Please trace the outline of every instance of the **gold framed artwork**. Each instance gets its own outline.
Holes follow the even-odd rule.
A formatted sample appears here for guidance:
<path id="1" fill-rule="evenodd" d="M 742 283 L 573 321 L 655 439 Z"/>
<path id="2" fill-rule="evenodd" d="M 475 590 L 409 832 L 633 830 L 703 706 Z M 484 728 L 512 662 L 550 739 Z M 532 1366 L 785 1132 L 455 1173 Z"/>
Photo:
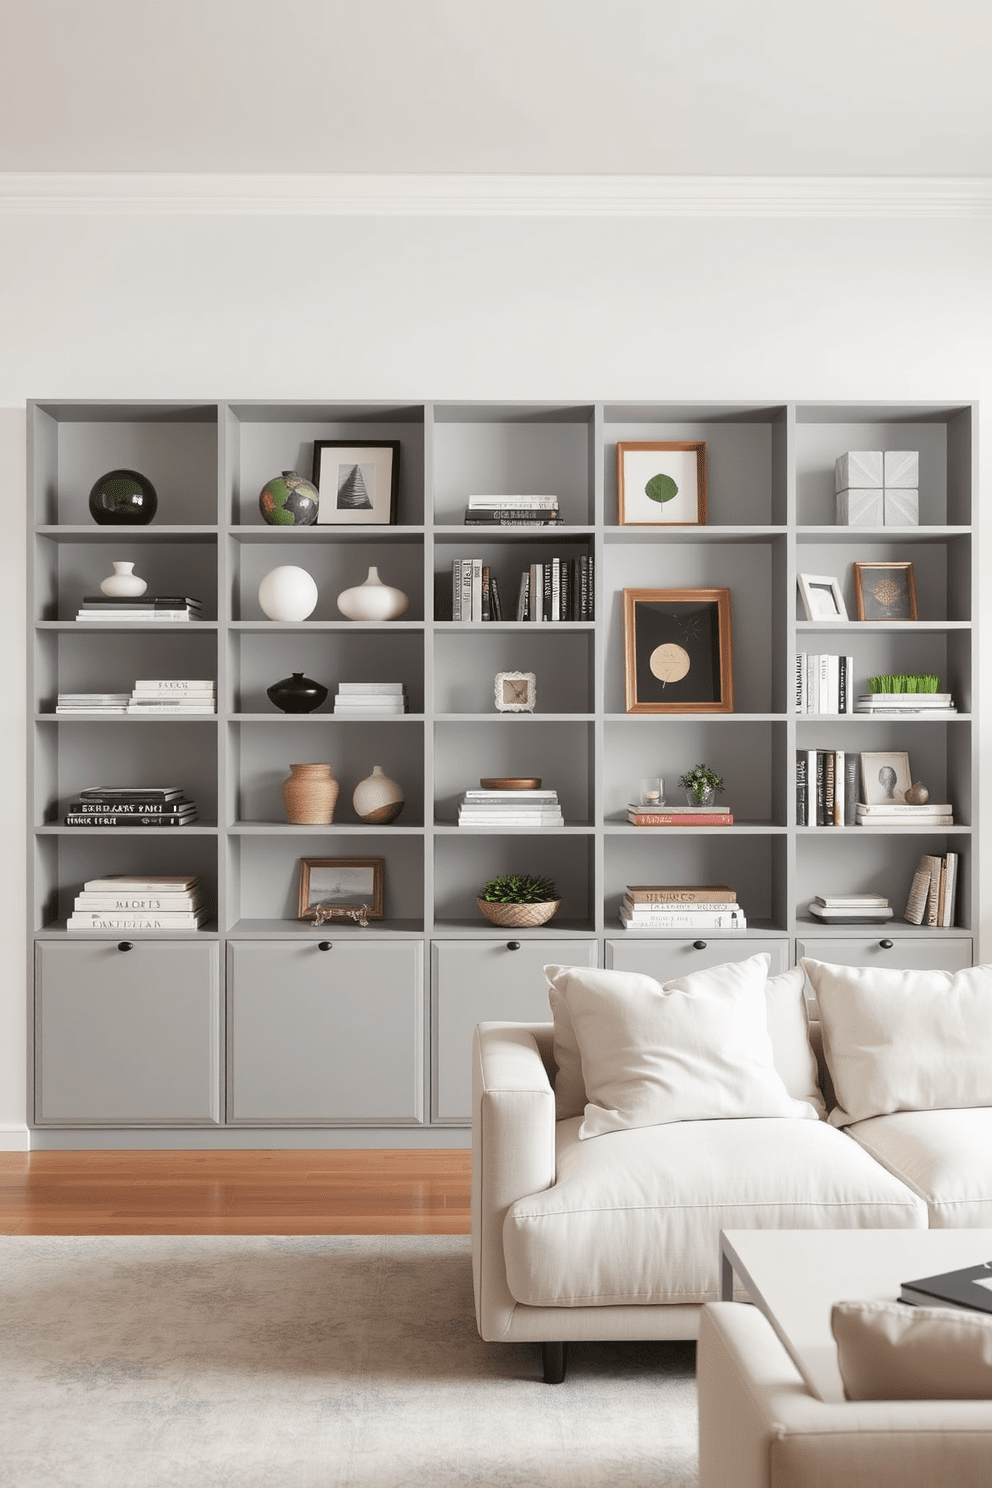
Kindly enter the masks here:
<path id="1" fill-rule="evenodd" d="M 626 712 L 631 713 L 728 713 L 734 710 L 730 590 L 726 588 L 700 589 L 626 589 L 623 595 Z"/>
<path id="2" fill-rule="evenodd" d="M 854 562 L 853 567 L 858 619 L 869 621 L 916 621 L 918 616 L 913 562 L 888 562 L 862 563 Z"/>
<path id="3" fill-rule="evenodd" d="M 705 442 L 634 441 L 617 443 L 618 521 L 620 525 L 705 525 L 707 521 L 707 494 Z"/>

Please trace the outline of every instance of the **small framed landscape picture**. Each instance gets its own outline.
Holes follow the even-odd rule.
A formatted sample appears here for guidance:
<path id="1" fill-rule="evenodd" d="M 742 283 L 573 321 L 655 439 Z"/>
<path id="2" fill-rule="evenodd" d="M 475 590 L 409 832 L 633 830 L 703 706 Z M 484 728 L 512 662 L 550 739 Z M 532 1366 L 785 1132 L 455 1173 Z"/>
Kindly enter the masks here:
<path id="1" fill-rule="evenodd" d="M 371 441 L 360 446 L 349 441 L 319 440 L 314 442 L 313 481 L 319 492 L 317 523 L 337 525 L 389 525 L 395 522 L 399 480 L 400 441 Z"/>
<path id="2" fill-rule="evenodd" d="M 626 712 L 631 713 L 728 713 L 733 711 L 732 629 L 729 588 L 660 590 L 634 589 L 623 590 Z"/>
<path id="3" fill-rule="evenodd" d="M 707 521 L 707 500 L 705 443 L 636 441 L 617 443 L 618 521 L 620 525 L 705 525 Z"/>
<path id="4" fill-rule="evenodd" d="M 368 905 L 368 919 L 381 919 L 383 915 L 384 887 L 384 860 L 380 858 L 303 858 L 299 864 L 299 897 L 298 918 L 313 919 L 319 906 L 346 909 L 355 909 Z"/>
<path id="5" fill-rule="evenodd" d="M 870 621 L 916 621 L 918 616 L 913 562 L 857 563 L 853 563 L 858 619 Z"/>
<path id="6" fill-rule="evenodd" d="M 863 801 L 866 805 L 905 804 L 905 794 L 912 784 L 908 752 L 882 752 L 866 753 L 861 754 Z"/>
<path id="7" fill-rule="evenodd" d="M 809 621 L 844 621 L 848 619 L 845 602 L 841 593 L 839 582 L 835 577 L 799 573 L 797 579 L 806 617 Z"/>

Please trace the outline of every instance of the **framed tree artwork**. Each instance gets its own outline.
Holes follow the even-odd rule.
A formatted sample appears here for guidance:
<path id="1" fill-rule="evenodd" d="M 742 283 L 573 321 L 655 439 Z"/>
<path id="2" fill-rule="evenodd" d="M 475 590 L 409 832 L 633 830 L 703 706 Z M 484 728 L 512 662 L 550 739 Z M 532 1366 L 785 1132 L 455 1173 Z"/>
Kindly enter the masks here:
<path id="1" fill-rule="evenodd" d="M 317 440 L 313 450 L 313 481 L 319 492 L 317 523 L 323 525 L 389 525 L 395 522 L 398 495 L 400 441 L 368 441 L 363 444 L 340 440 Z"/>
<path id="2" fill-rule="evenodd" d="M 726 713 L 734 711 L 730 589 L 707 589 L 629 589 L 623 591 L 626 712 L 633 713 Z"/>

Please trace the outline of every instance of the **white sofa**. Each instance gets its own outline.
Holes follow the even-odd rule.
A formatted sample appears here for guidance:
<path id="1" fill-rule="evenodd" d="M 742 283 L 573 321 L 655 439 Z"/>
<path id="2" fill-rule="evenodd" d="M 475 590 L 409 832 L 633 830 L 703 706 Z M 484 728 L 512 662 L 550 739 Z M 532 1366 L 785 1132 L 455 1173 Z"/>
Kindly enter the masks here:
<path id="1" fill-rule="evenodd" d="M 992 1108 L 898 1111 L 853 1122 L 842 1129 L 826 1118 L 816 1024 L 806 1027 L 801 972 L 793 971 L 800 994 L 768 1005 L 775 1065 L 792 1097 L 817 1102 L 820 1120 L 679 1120 L 579 1140 L 580 1117 L 561 1097 L 562 1076 L 555 1063 L 553 1025 L 483 1023 L 476 1029 L 473 1052 L 472 1239 L 477 1324 L 482 1338 L 493 1342 L 532 1341 L 543 1344 L 546 1381 L 562 1380 L 566 1342 L 597 1339 L 686 1339 L 698 1336 L 701 1307 L 719 1298 L 718 1237 L 722 1228 L 889 1228 L 992 1224 Z"/>

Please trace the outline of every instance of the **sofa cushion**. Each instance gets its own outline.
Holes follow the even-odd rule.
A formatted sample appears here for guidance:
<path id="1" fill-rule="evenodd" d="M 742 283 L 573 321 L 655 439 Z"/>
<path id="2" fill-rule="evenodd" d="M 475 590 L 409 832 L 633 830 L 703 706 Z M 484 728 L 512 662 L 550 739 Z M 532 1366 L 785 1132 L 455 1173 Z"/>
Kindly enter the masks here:
<path id="1" fill-rule="evenodd" d="M 842 1125 L 901 1110 L 919 1111 L 992 1105 L 992 966 L 971 967 L 958 972 L 899 970 L 834 965 L 806 958 L 801 962 L 817 995 L 825 1055 L 838 1103 L 829 1118 L 834 1125 Z"/>
<path id="2" fill-rule="evenodd" d="M 826 1119 L 826 1106 L 819 1085 L 816 1059 L 811 1047 L 804 990 L 805 974 L 799 966 L 765 980 L 767 1028 L 772 1045 L 773 1062 L 791 1098 L 811 1104 L 819 1118 Z M 565 1000 L 555 989 L 553 978 L 564 967 L 548 966 L 544 970 L 549 979 L 549 994 L 554 1024 L 554 1055 L 557 1072 L 555 1079 L 556 1116 L 558 1120 L 583 1115 L 586 1101 L 580 1054 L 571 1014 Z M 693 986 L 696 976 L 705 977 L 706 972 L 689 974 L 680 980 L 683 986 Z"/>
<path id="3" fill-rule="evenodd" d="M 810 1105 L 792 1100 L 775 1068 L 767 1024 L 765 988 L 769 957 L 764 954 L 710 968 L 662 985 L 647 975 L 573 966 L 549 970 L 552 990 L 569 1011 L 579 1049 L 587 1100 L 579 1138 L 586 1139 L 614 1131 L 677 1121 L 755 1117 L 816 1118 Z"/>
<path id="4" fill-rule="evenodd" d="M 992 1316 L 947 1308 L 910 1307 L 894 1302 L 871 1300 L 836 1303 L 831 1312 L 831 1327 L 838 1351 L 838 1364 L 848 1400 L 953 1399 L 992 1399 Z"/>
<path id="5" fill-rule="evenodd" d="M 862 1145 L 868 1153 L 928 1202 L 930 1228 L 970 1228 L 992 1227 L 992 1108 L 897 1112 L 850 1125 L 846 1132 Z"/>
<path id="6" fill-rule="evenodd" d="M 557 1182 L 550 1188 L 511 1204 L 503 1223 L 503 1240 L 509 1290 L 519 1303 L 537 1306 L 597 1306 L 704 1302 L 718 1296 L 718 1236 L 726 1228 L 927 1228 L 926 1205 L 847 1137 L 824 1122 L 763 1119 L 675 1123 L 604 1135 L 592 1142 L 578 1140 L 579 1117 L 557 1124 Z"/>

